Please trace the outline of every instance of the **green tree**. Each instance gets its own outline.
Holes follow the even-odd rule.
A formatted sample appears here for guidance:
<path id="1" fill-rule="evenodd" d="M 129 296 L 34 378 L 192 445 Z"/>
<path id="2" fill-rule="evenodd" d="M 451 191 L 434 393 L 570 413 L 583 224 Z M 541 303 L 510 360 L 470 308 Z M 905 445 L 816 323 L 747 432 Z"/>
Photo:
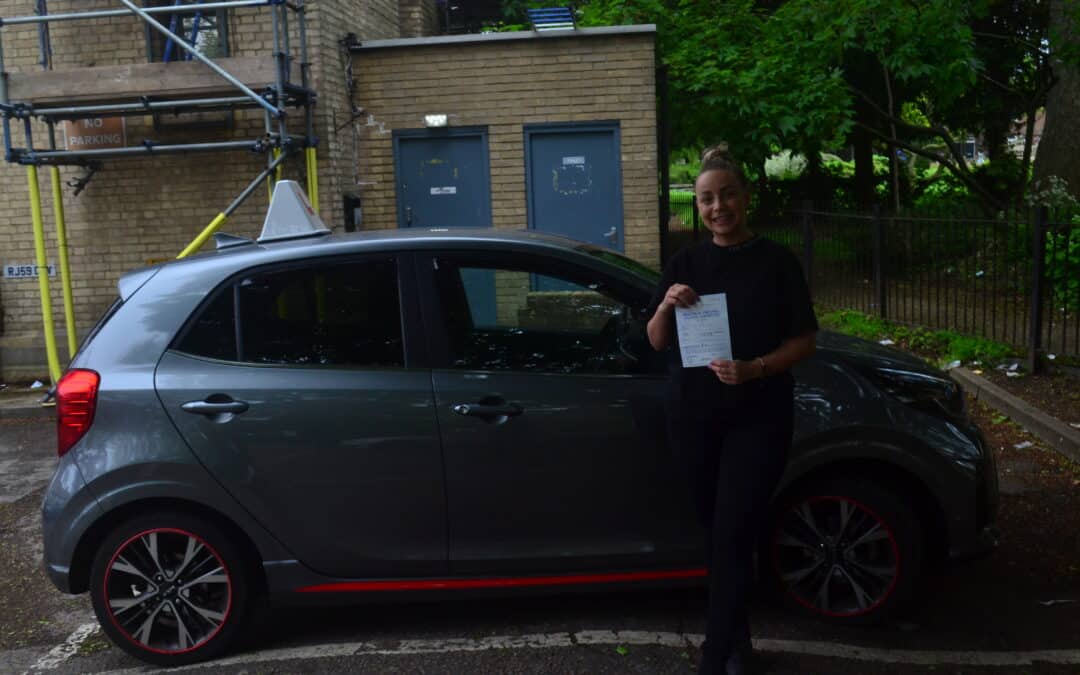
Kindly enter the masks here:
<path id="1" fill-rule="evenodd" d="M 781 148 L 805 153 L 813 172 L 818 150 L 850 143 L 856 148 L 856 181 L 864 204 L 874 199 L 873 150 L 884 147 L 891 158 L 894 205 L 900 202 L 900 174 L 895 149 L 901 149 L 943 165 L 988 205 L 999 209 L 1006 201 L 963 156 L 955 132 L 982 133 L 988 128 L 998 157 L 1012 119 L 1038 105 L 1048 86 L 1041 41 L 1043 0 L 1023 4 L 1004 0 L 790 0 L 784 1 L 726 0 L 589 0 L 580 8 L 583 25 L 656 23 L 659 53 L 670 71 L 675 144 L 694 145 L 722 139 L 753 165 Z M 920 110 L 919 123 L 900 112 L 913 103 Z M 995 104 L 1006 87 L 1015 91 L 1003 106 Z M 983 105 L 970 105 L 976 97 Z"/>

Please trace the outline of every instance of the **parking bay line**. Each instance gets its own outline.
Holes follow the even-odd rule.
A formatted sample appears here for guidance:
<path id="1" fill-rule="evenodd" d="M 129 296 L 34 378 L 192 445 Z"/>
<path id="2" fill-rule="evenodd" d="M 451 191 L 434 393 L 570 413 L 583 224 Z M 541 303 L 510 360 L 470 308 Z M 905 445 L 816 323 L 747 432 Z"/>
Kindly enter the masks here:
<path id="1" fill-rule="evenodd" d="M 572 633 L 549 633 L 487 637 L 474 639 L 465 638 L 402 640 L 391 646 L 392 642 L 353 642 L 278 649 L 240 655 L 166 671 L 173 672 L 202 668 L 264 662 L 376 655 L 385 656 L 485 651 L 499 649 L 544 649 L 594 645 L 633 646 L 663 646 L 677 648 L 700 645 L 704 637 L 699 634 L 681 634 L 672 632 L 595 630 Z M 754 640 L 754 647 L 761 652 L 799 654 L 866 662 L 917 665 L 950 665 L 980 667 L 1012 667 L 1046 663 L 1071 665 L 1080 663 L 1080 649 L 1011 651 L 899 650 L 820 642 L 760 638 Z M 144 667 L 110 671 L 100 675 L 131 675 L 150 672 Z"/>
<path id="2" fill-rule="evenodd" d="M 99 631 L 98 622 L 80 624 L 62 643 L 54 647 L 47 653 L 37 660 L 26 673 L 30 673 L 55 669 L 74 655 L 85 640 Z"/>

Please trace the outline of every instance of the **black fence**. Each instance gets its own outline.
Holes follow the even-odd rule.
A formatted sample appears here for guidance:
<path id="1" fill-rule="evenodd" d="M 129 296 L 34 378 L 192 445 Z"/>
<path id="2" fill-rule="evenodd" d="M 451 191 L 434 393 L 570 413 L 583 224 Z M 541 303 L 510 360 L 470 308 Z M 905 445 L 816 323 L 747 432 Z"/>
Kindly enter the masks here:
<path id="1" fill-rule="evenodd" d="M 1037 357 L 1080 359 L 1080 226 L 1041 208 L 997 218 L 873 213 L 850 214 L 817 211 L 808 206 L 781 218 L 774 225 L 755 224 L 755 230 L 791 247 L 802 259 L 816 304 L 833 309 L 852 309 L 898 322 L 988 338 L 1025 349 L 1032 367 Z M 709 234 L 696 227 L 691 213 L 686 221 L 675 222 L 678 212 L 673 201 L 666 252 Z"/>

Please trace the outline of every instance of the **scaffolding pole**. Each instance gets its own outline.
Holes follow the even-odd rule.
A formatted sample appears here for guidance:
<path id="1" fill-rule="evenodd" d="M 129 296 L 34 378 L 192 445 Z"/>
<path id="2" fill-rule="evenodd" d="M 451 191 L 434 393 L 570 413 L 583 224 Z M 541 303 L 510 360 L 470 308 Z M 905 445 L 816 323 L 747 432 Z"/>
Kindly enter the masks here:
<path id="1" fill-rule="evenodd" d="M 316 148 L 312 147 L 306 147 L 305 152 L 307 175 L 307 184 L 309 200 L 314 211 L 318 215 L 320 210 L 319 203 L 319 194 L 318 185 Z"/>
<path id="2" fill-rule="evenodd" d="M 41 197 L 38 182 L 37 166 L 27 166 L 27 176 L 31 202 L 31 212 L 36 260 L 47 361 L 51 380 L 54 385 L 59 381 L 61 374 L 57 349 L 53 319 L 51 298 L 41 205 Z"/>
<path id="3" fill-rule="evenodd" d="M 68 354 L 69 360 L 73 358 L 77 350 L 77 341 L 73 305 L 73 294 L 70 271 L 68 241 L 61 184 L 60 169 L 53 165 L 50 169 L 53 200 L 57 234 L 57 242 L 64 311 L 65 327 L 68 346 Z M 55 129 L 50 122 L 49 127 L 50 148 L 55 148 Z"/>
<path id="4" fill-rule="evenodd" d="M 317 139 L 314 132 L 314 116 L 311 104 L 305 106 L 305 130 L 307 137 L 305 145 L 305 151 L 308 197 L 314 211 L 318 215 L 320 211 L 317 166 Z M 310 67 L 306 37 L 306 9 L 304 0 L 298 0 L 296 5 L 301 58 L 300 66 L 301 74 L 301 85 L 304 90 L 309 90 L 310 84 Z"/>
<path id="5" fill-rule="evenodd" d="M 237 88 L 250 98 L 258 103 L 274 116 L 283 122 L 285 115 L 284 111 L 279 109 L 272 105 L 211 60 L 197 51 L 194 47 L 187 44 L 182 38 L 171 31 L 155 19 L 145 10 L 137 6 L 130 0 L 119 0 L 123 4 L 140 17 L 154 29 L 176 42 L 178 46 Z M 207 9 L 209 5 L 198 5 L 201 11 Z M 281 90 L 279 85 L 279 98 Z"/>
<path id="6" fill-rule="evenodd" d="M 264 144 L 263 140 L 253 141 L 231 141 L 172 145 L 160 144 L 150 144 L 121 148 L 108 148 L 74 151 L 30 151 L 17 153 L 16 161 L 23 164 L 45 165 L 74 164 L 82 165 L 92 160 L 159 154 L 181 154 L 246 149 L 255 152 L 261 151 Z"/>
<path id="7" fill-rule="evenodd" d="M 39 108 L 27 107 L 28 114 L 52 119 L 76 119 L 104 114 L 142 114 L 159 111 L 183 108 L 194 108 L 225 107 L 232 108 L 246 104 L 252 104 L 251 100 L 245 96 L 190 99 L 178 99 L 158 101 L 145 101 L 137 103 L 100 104 L 96 105 Z"/>
<path id="8" fill-rule="evenodd" d="M 62 373 L 57 349 L 42 210 L 38 166 L 49 165 L 52 189 L 68 351 L 72 358 L 77 349 L 67 231 L 59 166 L 67 164 L 93 166 L 99 160 L 143 155 L 206 152 L 244 149 L 268 154 L 266 168 L 176 257 L 183 258 L 198 250 L 265 180 L 280 179 L 283 163 L 299 146 L 305 149 L 308 198 L 317 213 L 319 206 L 317 160 L 314 120 L 315 92 L 310 89 L 311 78 L 306 31 L 305 0 L 235 0 L 143 8 L 131 0 L 119 0 L 125 9 L 49 14 L 43 1 L 38 4 L 38 15 L 0 19 L 0 29 L 8 25 L 38 24 L 44 65 L 47 69 L 48 24 L 52 22 L 128 16 L 140 18 L 148 30 L 158 31 L 191 58 L 204 64 L 243 95 L 151 101 L 149 95 L 105 104 L 34 107 L 31 102 L 11 104 L 0 36 L 0 101 L 6 161 L 26 164 L 46 353 L 50 378 L 57 383 Z M 204 111 L 222 109 L 230 110 L 256 107 L 263 109 L 266 122 L 266 136 L 255 140 L 176 144 L 162 144 L 149 140 L 135 147 L 73 151 L 56 149 L 54 124 L 60 120 L 103 115 L 133 115 L 172 110 Z M 256 7 L 270 5 L 273 34 L 274 82 L 260 95 L 152 17 L 156 15 L 196 14 L 207 11 Z M 297 13 L 300 54 L 301 87 L 290 81 L 292 62 L 288 14 L 290 10 Z M 303 137 L 289 135 L 286 123 L 286 107 L 303 106 L 306 124 Z M 41 151 L 34 148 L 31 121 L 34 116 L 48 123 L 49 150 Z M 12 147 L 11 119 L 23 120 L 26 136 L 25 148 Z"/>
<path id="9" fill-rule="evenodd" d="M 267 168 L 263 170 L 227 208 L 216 216 L 207 226 L 181 253 L 177 255 L 177 259 L 182 259 L 195 252 L 224 224 L 227 219 L 267 177 L 271 175 L 288 156 L 288 152 L 282 152 Z"/>
<path id="10" fill-rule="evenodd" d="M 129 10 L 96 10 L 85 12 L 75 12 L 3 18 L 3 25 L 13 25 L 43 23 L 48 23 L 60 21 L 71 21 L 100 18 L 129 16 L 133 13 Z M 278 0 L 235 0 L 230 2 L 220 2 L 197 5 L 186 5 L 137 8 L 138 12 L 148 15 L 161 14 L 188 13 L 195 13 L 210 10 L 236 8 L 243 8 L 278 4 Z"/>

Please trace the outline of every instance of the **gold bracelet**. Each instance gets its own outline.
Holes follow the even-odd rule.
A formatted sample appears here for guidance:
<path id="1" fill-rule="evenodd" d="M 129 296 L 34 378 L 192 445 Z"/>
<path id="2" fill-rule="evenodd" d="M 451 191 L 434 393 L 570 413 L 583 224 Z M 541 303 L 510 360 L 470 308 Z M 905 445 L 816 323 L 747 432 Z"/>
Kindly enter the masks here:
<path id="1" fill-rule="evenodd" d="M 759 363 L 761 370 L 761 377 L 765 377 L 768 372 L 767 365 L 762 356 L 757 357 L 757 362 Z"/>

